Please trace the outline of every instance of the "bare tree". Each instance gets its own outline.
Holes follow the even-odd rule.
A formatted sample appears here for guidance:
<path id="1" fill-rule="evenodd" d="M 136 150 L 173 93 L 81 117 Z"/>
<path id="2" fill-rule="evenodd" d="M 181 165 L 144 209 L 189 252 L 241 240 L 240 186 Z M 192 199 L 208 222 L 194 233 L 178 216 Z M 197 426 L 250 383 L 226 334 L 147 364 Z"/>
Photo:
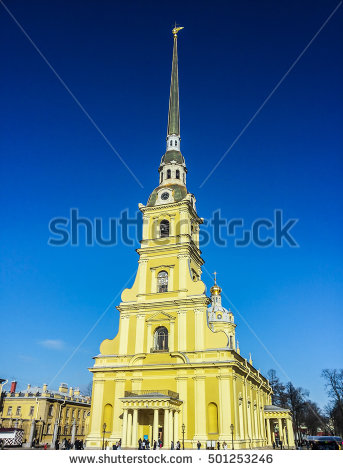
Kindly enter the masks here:
<path id="1" fill-rule="evenodd" d="M 281 383 L 280 379 L 277 377 L 276 372 L 274 369 L 270 369 L 267 374 L 267 377 L 271 386 L 273 390 L 272 400 L 272 404 L 278 406 L 282 407 L 286 407 L 287 403 L 286 402 L 285 389 L 285 385 Z"/>
<path id="2" fill-rule="evenodd" d="M 343 369 L 338 370 L 336 369 L 324 369 L 322 372 L 322 376 L 325 380 L 325 384 L 328 394 L 331 399 L 329 404 L 326 409 L 329 417 L 332 429 L 335 434 L 339 434 L 343 435 Z"/>

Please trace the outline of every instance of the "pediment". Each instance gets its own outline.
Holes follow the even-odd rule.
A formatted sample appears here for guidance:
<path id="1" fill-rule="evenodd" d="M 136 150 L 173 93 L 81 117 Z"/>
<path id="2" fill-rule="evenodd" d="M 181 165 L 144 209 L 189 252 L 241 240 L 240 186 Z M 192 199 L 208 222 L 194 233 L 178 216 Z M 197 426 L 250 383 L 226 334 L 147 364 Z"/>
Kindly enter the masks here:
<path id="1" fill-rule="evenodd" d="M 165 321 L 166 322 L 175 321 L 175 317 L 169 314 L 162 311 L 161 311 L 153 314 L 146 319 L 146 322 L 161 322 Z"/>

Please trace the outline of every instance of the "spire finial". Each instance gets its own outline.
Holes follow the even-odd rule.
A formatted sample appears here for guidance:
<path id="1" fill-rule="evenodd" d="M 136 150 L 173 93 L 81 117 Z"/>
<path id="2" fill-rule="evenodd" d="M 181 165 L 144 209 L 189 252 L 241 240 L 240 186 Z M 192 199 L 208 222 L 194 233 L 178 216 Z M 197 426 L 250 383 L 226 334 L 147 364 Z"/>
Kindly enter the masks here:
<path id="1" fill-rule="evenodd" d="M 185 28 L 180 26 L 178 28 L 175 21 L 175 25 L 172 31 L 174 38 L 178 37 L 177 36 L 177 33 L 181 30 Z"/>
<path id="2" fill-rule="evenodd" d="M 212 274 L 214 274 L 214 283 L 217 284 L 216 277 L 218 273 L 216 271 Z"/>

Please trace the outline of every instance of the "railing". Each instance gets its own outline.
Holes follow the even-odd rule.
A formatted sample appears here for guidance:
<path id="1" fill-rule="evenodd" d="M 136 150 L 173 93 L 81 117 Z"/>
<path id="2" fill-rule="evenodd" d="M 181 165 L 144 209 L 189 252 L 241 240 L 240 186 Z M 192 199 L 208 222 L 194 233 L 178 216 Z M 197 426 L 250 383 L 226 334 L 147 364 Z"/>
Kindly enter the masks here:
<path id="1" fill-rule="evenodd" d="M 125 391 L 124 394 L 125 397 L 141 397 L 154 395 L 163 396 L 168 396 L 174 399 L 179 399 L 179 394 L 176 392 L 169 390 L 142 390 L 136 391 L 132 390 L 134 391 Z"/>
<path id="2" fill-rule="evenodd" d="M 152 348 L 150 349 L 150 353 L 158 353 L 169 352 L 169 348 L 162 349 Z"/>

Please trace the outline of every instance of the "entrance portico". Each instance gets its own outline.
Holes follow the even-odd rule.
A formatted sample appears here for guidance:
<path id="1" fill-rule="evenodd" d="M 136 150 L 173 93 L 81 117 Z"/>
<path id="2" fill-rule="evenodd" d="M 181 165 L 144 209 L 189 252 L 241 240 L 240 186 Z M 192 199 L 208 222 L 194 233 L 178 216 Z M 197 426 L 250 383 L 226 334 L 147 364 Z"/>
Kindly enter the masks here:
<path id="1" fill-rule="evenodd" d="M 287 446 L 290 448 L 294 448 L 294 437 L 292 423 L 292 418 L 290 412 L 290 410 L 278 407 L 274 405 L 265 405 L 264 410 L 266 431 L 267 445 L 272 447 L 273 442 L 277 443 L 277 440 L 283 442 L 283 446 Z M 278 438 L 276 438 L 276 431 L 277 435 Z"/>
<path id="2" fill-rule="evenodd" d="M 161 439 L 165 448 L 170 448 L 172 440 L 175 444 L 179 439 L 180 434 L 179 425 L 179 416 L 181 401 L 178 394 L 169 390 L 149 391 L 139 391 L 126 391 L 124 396 L 121 400 L 123 405 L 122 448 L 138 448 L 138 440 L 147 436 L 152 447 L 154 441 Z"/>

